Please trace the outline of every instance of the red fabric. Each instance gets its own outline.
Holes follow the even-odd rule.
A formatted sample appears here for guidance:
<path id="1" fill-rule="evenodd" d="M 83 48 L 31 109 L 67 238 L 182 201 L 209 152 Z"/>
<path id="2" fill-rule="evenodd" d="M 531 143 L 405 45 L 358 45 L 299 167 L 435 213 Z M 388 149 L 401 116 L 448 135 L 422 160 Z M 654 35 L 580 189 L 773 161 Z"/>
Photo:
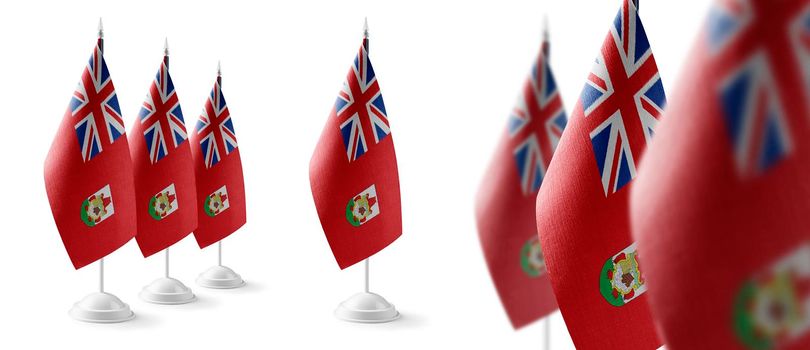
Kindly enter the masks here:
<path id="1" fill-rule="evenodd" d="M 144 257 L 148 257 L 176 243 L 196 229 L 197 225 L 197 203 L 194 166 L 188 140 L 184 141 L 175 147 L 171 140 L 172 136 L 166 135 L 166 142 L 169 150 L 167 156 L 152 164 L 144 136 L 145 127 L 137 117 L 129 136 L 129 141 L 134 167 L 138 224 L 138 232 L 136 240 Z M 177 210 L 161 220 L 156 220 L 149 214 L 149 204 L 152 197 L 174 183 L 178 203 Z M 155 117 L 160 118 L 162 124 L 168 117 L 171 99 L 155 111 Z M 158 88 L 154 80 L 150 87 L 150 94 L 160 100 Z"/>
<path id="2" fill-rule="evenodd" d="M 516 162 L 515 153 L 528 138 L 536 138 L 539 144 L 538 153 L 526 163 L 540 162 L 543 170 L 547 167 L 556 145 L 547 135 L 547 120 L 559 116 L 565 118 L 560 96 L 557 92 L 541 108 L 539 99 L 544 90 L 542 76 L 527 79 L 514 112 L 510 118 L 510 123 L 519 123 L 523 126 L 512 135 L 508 130 L 504 131 L 493 158 L 480 186 L 476 202 L 476 217 L 479 237 L 490 274 L 502 303 L 513 327 L 517 329 L 549 314 L 558 308 L 545 268 L 537 274 L 529 274 L 523 267 L 523 249 L 533 237 L 536 241 L 535 203 L 537 191 L 532 188 L 533 177 L 529 175 L 525 180 L 528 189 L 524 192 L 522 180 Z M 546 57 L 541 53 L 538 57 L 533 74 L 545 74 Z M 534 168 L 530 165 L 526 165 L 529 174 Z"/>
<path id="3" fill-rule="evenodd" d="M 69 107 L 62 120 L 45 161 L 44 172 L 46 190 L 56 224 L 67 252 L 74 267 L 78 269 L 95 261 L 109 254 L 122 246 L 135 236 L 136 227 L 134 191 L 131 160 L 126 135 L 122 135 L 113 142 L 108 142 L 106 126 L 97 118 L 98 129 L 103 145 L 103 151 L 88 161 L 84 162 L 74 126 L 83 118 L 81 110 L 74 116 Z M 90 227 L 81 220 L 80 211 L 83 201 L 108 184 L 110 187 L 114 209 L 114 214 L 96 226 Z M 102 115 L 101 111 L 103 100 L 91 93 L 87 105 L 81 109 L 88 109 L 96 115 Z M 92 87 L 91 75 L 86 68 L 79 82 L 87 87 Z M 109 80 L 104 88 L 114 91 L 113 80 Z M 97 46 L 94 52 L 101 53 Z"/>
<path id="4" fill-rule="evenodd" d="M 720 9 L 751 19 L 724 44 L 712 46 L 707 29 L 699 36 L 656 137 L 646 156 L 632 194 L 633 231 L 644 257 L 644 265 L 649 281 L 649 301 L 669 349 L 755 349 L 743 342 L 736 327 L 735 306 L 745 283 L 767 276 L 774 264 L 795 252 L 798 247 L 807 242 L 810 230 L 810 137 L 807 81 L 803 81 L 800 61 L 790 37 L 801 14 L 810 10 L 810 0 L 777 1 L 757 0 L 743 4 L 719 2 Z M 724 84 L 757 55 L 766 64 L 773 87 L 759 90 L 756 99 L 743 100 L 761 107 L 763 95 L 783 112 L 784 134 L 790 145 L 786 153 L 766 169 L 755 169 L 755 163 L 740 167 L 726 120 L 730 117 L 721 99 Z M 751 126 L 751 148 L 746 148 L 745 160 L 758 151 L 763 138 L 763 115 L 759 109 Z M 810 341 L 807 330 L 786 342 L 773 342 L 761 349 L 809 349 Z M 807 306 L 808 294 L 799 293 L 799 302 Z"/>
<path id="5" fill-rule="evenodd" d="M 317 211 L 325 234 L 339 267 L 344 269 L 372 255 L 386 247 L 400 236 L 402 231 L 399 182 L 396 158 L 393 141 L 393 135 L 388 135 L 376 144 L 369 128 L 364 130 L 368 146 L 367 152 L 351 161 L 347 160 L 347 149 L 342 138 L 340 125 L 345 119 L 339 119 L 334 107 L 317 144 L 310 162 L 310 184 Z M 375 186 L 380 214 L 357 227 L 350 224 L 346 217 L 347 202 L 373 184 Z M 368 117 L 367 99 L 362 99 L 358 90 L 358 77 L 354 69 L 350 69 L 347 78 L 347 86 L 351 87 L 355 100 L 341 115 L 351 116 L 357 113 L 364 124 Z M 361 46 L 358 57 L 362 63 L 367 55 L 366 49 Z M 374 89 L 377 84 L 375 80 L 369 89 Z"/>
<path id="6" fill-rule="evenodd" d="M 244 225 L 246 221 L 246 205 L 243 174 L 239 148 L 234 149 L 227 155 L 225 151 L 225 146 L 221 134 L 217 139 L 217 145 L 220 149 L 219 155 L 222 159 L 210 168 L 206 168 L 206 162 L 203 156 L 200 141 L 201 136 L 196 127 L 191 131 L 190 140 L 191 151 L 195 166 L 198 213 L 198 227 L 194 232 L 194 236 L 200 248 L 204 248 L 223 239 Z M 226 185 L 229 204 L 229 208 L 212 217 L 206 213 L 204 206 L 207 196 Z M 218 123 L 231 116 L 226 105 L 221 111 L 216 111 L 210 97 L 206 101 L 203 114 L 213 121 L 210 127 L 214 127 L 214 133 L 220 133 Z M 219 83 L 216 83 L 213 94 L 219 91 Z M 205 129 L 206 134 L 211 130 Z"/>
<path id="7" fill-rule="evenodd" d="M 635 160 L 639 159 L 646 145 L 645 136 L 640 127 L 637 107 L 632 98 L 642 84 L 629 80 L 622 69 L 623 65 L 615 42 L 609 32 L 601 51 L 612 81 L 615 92 L 585 118 L 581 97 L 577 103 L 557 149 L 537 198 L 537 226 L 554 293 L 572 339 L 578 349 L 657 349 L 660 344 L 644 293 L 622 306 L 615 306 L 609 303 L 600 291 L 600 274 L 606 262 L 632 244 L 629 225 L 628 202 L 633 180 L 616 191 L 605 193 L 590 134 L 609 116 L 620 110 L 628 138 L 620 141 L 629 143 Z M 637 71 L 646 76 L 658 71 L 652 53 Z M 626 18 L 633 18 L 635 10 L 632 4 L 625 0 L 620 15 L 629 8 L 633 11 Z M 645 256 L 640 257 L 642 273 Z M 616 174 L 609 178 L 614 183 Z"/>

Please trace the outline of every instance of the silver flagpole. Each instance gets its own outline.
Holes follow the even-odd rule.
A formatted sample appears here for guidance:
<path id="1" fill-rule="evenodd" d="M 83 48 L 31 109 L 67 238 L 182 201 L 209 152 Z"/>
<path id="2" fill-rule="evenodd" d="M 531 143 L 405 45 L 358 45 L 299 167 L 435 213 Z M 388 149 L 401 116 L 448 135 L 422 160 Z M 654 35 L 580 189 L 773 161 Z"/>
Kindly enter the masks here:
<path id="1" fill-rule="evenodd" d="M 99 292 L 104 294 L 104 258 L 102 257 L 99 262 Z M 103 46 L 104 32 L 103 27 L 103 23 L 101 18 L 99 18 L 98 29 L 98 45 L 102 55 L 104 50 Z"/>
<path id="2" fill-rule="evenodd" d="M 168 74 L 169 62 L 169 54 L 168 41 L 167 36 L 164 40 L 164 63 L 166 66 L 167 72 L 167 76 Z M 165 250 L 165 278 L 169 278 L 169 249 L 168 246 Z"/>
<path id="3" fill-rule="evenodd" d="M 218 83 L 220 90 L 222 85 L 221 61 L 218 60 L 217 67 L 217 85 Z M 218 263 L 217 265 L 221 267 L 222 265 L 222 240 L 221 240 L 219 241 L 218 242 Z"/>
<path id="4" fill-rule="evenodd" d="M 218 266 L 222 266 L 222 243 L 220 240 L 218 243 Z"/>
<path id="5" fill-rule="evenodd" d="M 168 278 L 169 278 L 169 248 L 166 248 L 165 251 L 165 277 Z"/>
<path id="6" fill-rule="evenodd" d="M 365 293 L 369 293 L 369 262 L 370 258 L 366 258 L 365 261 L 365 287 L 364 289 Z"/>
<path id="7" fill-rule="evenodd" d="M 99 262 L 99 291 L 100 293 L 104 293 L 104 258 L 101 258 Z"/>
<path id="8" fill-rule="evenodd" d="M 363 35 L 363 44 L 367 52 L 369 49 L 369 31 L 367 17 L 364 18 Z M 365 259 L 364 266 L 365 264 L 365 287 L 364 289 L 365 293 L 369 293 L 369 263 L 370 257 Z"/>

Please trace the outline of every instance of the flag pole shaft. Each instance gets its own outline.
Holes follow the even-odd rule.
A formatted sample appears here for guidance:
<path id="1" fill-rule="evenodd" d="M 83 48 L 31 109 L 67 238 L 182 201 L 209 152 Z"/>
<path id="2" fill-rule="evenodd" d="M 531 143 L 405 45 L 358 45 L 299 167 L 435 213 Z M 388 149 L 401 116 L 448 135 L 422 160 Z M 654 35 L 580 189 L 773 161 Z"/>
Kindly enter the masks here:
<path id="1" fill-rule="evenodd" d="M 218 241 L 218 266 L 222 266 L 222 240 Z M 217 84 L 221 86 L 222 82 L 221 71 L 221 64 L 222 63 L 218 62 L 217 69 L 217 79 L 216 77 Z"/>
<path id="2" fill-rule="evenodd" d="M 364 289 L 365 293 L 369 293 L 369 258 L 368 258 L 366 259 L 365 260 L 364 266 L 365 268 L 365 282 Z"/>
<path id="3" fill-rule="evenodd" d="M 168 70 L 169 67 L 169 56 L 168 41 L 166 37 L 164 44 L 164 58 L 163 60 L 165 65 Z"/>
<path id="4" fill-rule="evenodd" d="M 99 292 L 104 294 L 104 258 L 102 257 L 99 262 Z M 97 43 L 100 52 L 103 54 L 104 51 L 103 26 L 101 18 L 99 18 L 98 34 Z"/>
<path id="5" fill-rule="evenodd" d="M 168 278 L 169 278 L 169 248 L 166 248 L 165 251 L 165 277 Z"/>
<path id="6" fill-rule="evenodd" d="M 99 291 L 100 293 L 104 293 L 104 258 L 101 258 L 99 264 Z"/>
<path id="7" fill-rule="evenodd" d="M 550 344 L 550 337 L 551 333 L 550 328 L 551 320 L 551 316 L 549 315 L 550 316 L 546 316 L 543 322 L 544 324 L 544 344 L 543 349 L 545 350 L 549 350 L 551 349 Z"/>
<path id="8" fill-rule="evenodd" d="M 369 34 L 367 18 L 364 19 L 363 38 L 363 44 L 364 48 L 368 53 L 369 47 Z M 364 262 L 365 281 L 364 288 L 365 293 L 369 293 L 369 262 L 370 258 L 366 258 Z"/>

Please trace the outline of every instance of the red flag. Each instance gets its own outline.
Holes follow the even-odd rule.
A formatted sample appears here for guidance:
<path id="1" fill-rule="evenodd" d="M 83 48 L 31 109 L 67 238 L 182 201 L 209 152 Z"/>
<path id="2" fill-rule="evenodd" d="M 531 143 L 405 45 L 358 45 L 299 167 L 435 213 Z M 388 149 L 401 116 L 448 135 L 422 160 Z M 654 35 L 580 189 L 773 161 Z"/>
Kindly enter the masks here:
<path id="1" fill-rule="evenodd" d="M 476 202 L 476 216 L 480 240 L 491 276 L 510 321 L 515 328 L 520 328 L 556 310 L 557 304 L 548 278 L 536 229 L 535 212 L 535 201 L 548 165 L 566 124 L 566 116 L 558 90 L 548 62 L 548 44 L 544 39 L 543 48 L 537 59 L 509 118 L 508 124 L 479 190 Z"/>
<path id="2" fill-rule="evenodd" d="M 168 69 L 167 62 L 162 63 L 146 97 L 138 118 L 132 128 L 129 138 L 135 173 L 136 199 L 138 207 L 138 233 L 136 238 L 143 255 L 147 257 L 172 245 L 191 233 L 197 226 L 197 203 L 194 167 L 181 109 Z"/>
<path id="3" fill-rule="evenodd" d="M 130 155 L 124 126 L 114 86 L 104 59 L 99 40 L 70 102 L 45 161 L 45 185 L 55 222 L 72 263 L 76 270 L 109 254 L 123 245 L 135 236 L 136 228 L 134 188 Z"/>
<path id="4" fill-rule="evenodd" d="M 537 227 L 555 295 L 574 344 L 580 349 L 612 349 L 616 348 L 653 349 L 660 346 L 645 297 L 646 281 L 639 266 L 640 259 L 630 235 L 628 204 L 629 189 L 636 174 L 636 165 L 650 139 L 665 101 L 663 88 L 652 52 L 634 1 L 624 0 L 608 33 L 547 173 L 537 199 Z"/>
<path id="5" fill-rule="evenodd" d="M 368 39 L 364 39 L 320 138 L 310 162 L 310 183 L 315 203 L 322 226 L 338 265 L 343 269 L 363 260 L 386 247 L 400 236 L 402 231 L 399 181 L 393 139 L 379 86 L 367 52 Z"/>
<path id="6" fill-rule="evenodd" d="M 633 225 L 649 279 L 650 305 L 670 349 L 810 349 L 810 188 L 807 184 L 810 173 L 810 0 L 763 1 L 754 0 L 741 2 L 718 1 L 693 50 L 664 121 L 646 157 L 632 197 Z"/>
<path id="7" fill-rule="evenodd" d="M 221 77 L 218 76 L 213 88 L 206 102 L 196 127 L 190 135 L 191 151 L 195 165 L 198 210 L 197 215 L 199 222 L 194 234 L 199 246 L 203 248 L 226 237 L 246 223 L 245 192 L 241 161 L 233 123 L 221 89 Z"/>

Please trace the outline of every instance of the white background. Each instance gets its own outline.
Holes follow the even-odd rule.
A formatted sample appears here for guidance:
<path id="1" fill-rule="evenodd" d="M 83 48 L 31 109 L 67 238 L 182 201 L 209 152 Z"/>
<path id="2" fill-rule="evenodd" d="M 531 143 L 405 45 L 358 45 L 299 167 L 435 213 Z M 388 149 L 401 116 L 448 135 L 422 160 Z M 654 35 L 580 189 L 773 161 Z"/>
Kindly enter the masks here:
<path id="1" fill-rule="evenodd" d="M 508 114 L 539 47 L 543 14 L 550 18 L 552 67 L 569 113 L 621 1 L 617 0 L 541 1 L 494 1 L 486 3 L 421 1 L 391 2 L 306 1 L 257 5 L 249 3 L 196 1 L 185 4 L 144 1 L 123 6 L 121 2 L 6 2 L 0 12 L 2 135 L 3 158 L 0 245 L 1 348 L 16 347 L 157 348 L 242 346 L 249 348 L 411 348 L 415 347 L 541 348 L 543 328 L 539 322 L 515 333 L 509 325 L 484 264 L 473 220 L 473 198 Z M 192 124 L 213 84 L 217 61 L 222 59 L 223 89 L 235 122 L 248 192 L 248 224 L 224 242 L 224 263 L 243 275 L 248 287 L 230 291 L 206 290 L 193 284 L 197 274 L 216 262 L 216 248 L 199 251 L 191 235 L 172 249 L 172 274 L 193 288 L 200 301 L 183 306 L 155 306 L 137 298 L 140 288 L 163 273 L 163 255 L 143 259 L 134 240 L 107 258 L 107 289 L 129 303 L 138 316 L 134 321 L 113 325 L 84 324 L 68 318 L 70 305 L 97 287 L 97 265 L 74 271 L 55 229 L 44 190 L 42 163 L 94 43 L 99 15 L 105 19 L 106 56 L 129 129 L 161 60 L 164 37 L 168 37 L 172 59 L 171 71 L 188 123 Z M 362 264 L 340 272 L 323 235 L 310 194 L 307 169 L 311 153 L 361 40 L 363 17 L 369 17 L 371 36 L 370 54 L 385 97 L 399 160 L 404 224 L 402 238 L 372 259 L 371 288 L 395 303 L 404 316 L 398 322 L 380 325 L 347 324 L 337 320 L 331 314 L 339 302 L 362 288 Z M 658 1 L 642 1 L 640 11 L 666 88 L 672 88 L 705 16 L 708 1 Z M 573 348 L 559 312 L 551 316 L 553 349 Z"/>

